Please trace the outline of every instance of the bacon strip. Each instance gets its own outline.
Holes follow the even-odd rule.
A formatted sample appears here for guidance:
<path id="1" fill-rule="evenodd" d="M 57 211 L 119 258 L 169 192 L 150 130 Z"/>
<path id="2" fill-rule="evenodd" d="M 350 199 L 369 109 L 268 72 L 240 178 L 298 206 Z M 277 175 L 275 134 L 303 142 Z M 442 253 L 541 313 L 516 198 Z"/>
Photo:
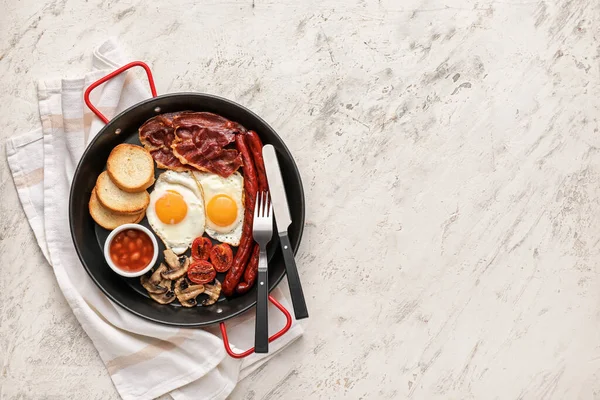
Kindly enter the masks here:
<path id="1" fill-rule="evenodd" d="M 225 131 L 213 130 L 209 128 L 196 125 L 190 126 L 178 126 L 175 131 L 175 140 L 171 146 L 173 153 L 181 162 L 192 166 L 200 170 L 209 171 L 225 177 L 229 176 L 238 169 L 242 164 L 242 159 L 238 151 L 233 149 L 224 149 L 224 147 L 235 140 L 235 133 L 232 131 Z"/>
<path id="2" fill-rule="evenodd" d="M 176 170 L 180 171 L 188 169 L 181 163 L 179 159 L 175 157 L 171 149 L 175 136 L 173 125 L 173 118 L 182 113 L 170 113 L 168 114 L 162 114 L 152 118 L 145 122 L 139 129 L 139 138 L 141 143 L 150 153 L 156 162 L 159 168 Z"/>
<path id="3" fill-rule="evenodd" d="M 185 171 L 190 169 L 189 167 L 181 163 L 179 159 L 174 155 L 170 148 L 161 147 L 155 150 L 151 150 L 150 153 L 156 162 L 158 167 L 164 169 L 169 169 L 177 171 Z"/>
<path id="4" fill-rule="evenodd" d="M 168 114 L 161 114 L 146 121 L 139 129 L 139 138 L 143 146 L 150 151 L 165 147 L 169 149 L 175 137 L 173 126 L 172 127 L 173 118 L 180 113 L 170 113 Z"/>

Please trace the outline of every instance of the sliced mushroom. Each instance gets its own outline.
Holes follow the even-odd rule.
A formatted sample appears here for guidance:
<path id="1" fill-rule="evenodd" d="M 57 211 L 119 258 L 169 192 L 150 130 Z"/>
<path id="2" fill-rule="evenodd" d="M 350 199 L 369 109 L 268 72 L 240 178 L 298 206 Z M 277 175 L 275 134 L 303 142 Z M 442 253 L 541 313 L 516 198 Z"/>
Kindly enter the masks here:
<path id="1" fill-rule="evenodd" d="M 164 254 L 164 257 L 165 261 L 171 269 L 176 269 L 180 267 L 180 263 L 181 263 L 180 259 L 182 259 L 186 256 L 181 256 L 181 257 L 176 254 L 170 249 L 166 249 L 163 254 Z"/>
<path id="2" fill-rule="evenodd" d="M 168 266 L 169 267 L 167 271 L 162 273 L 163 278 L 171 280 L 175 280 L 180 278 L 186 274 L 189 266 L 190 265 L 190 261 L 188 257 L 184 255 L 182 256 L 178 256 L 170 249 L 164 250 L 164 258 Z"/>
<path id="3" fill-rule="evenodd" d="M 200 284 L 194 284 L 186 277 L 182 277 L 175 282 L 175 286 L 174 290 L 176 295 L 180 295 L 189 293 L 198 290 L 204 291 L 204 285 Z"/>
<path id="4" fill-rule="evenodd" d="M 161 264 L 150 276 L 146 275 L 141 276 L 140 281 L 141 285 L 151 294 L 164 294 L 168 289 L 168 282 L 163 279 L 162 273 L 168 270 L 165 264 Z"/>
<path id="5" fill-rule="evenodd" d="M 204 292 L 204 285 L 194 285 L 190 284 L 189 280 L 185 276 L 178 279 L 175 283 L 175 287 L 174 291 L 177 298 L 181 304 L 185 307 L 192 307 L 197 305 L 196 297 L 200 294 Z"/>
<path id="6" fill-rule="evenodd" d="M 213 285 L 204 284 L 204 293 L 208 295 L 208 298 L 204 300 L 201 304 L 204 306 L 208 306 L 214 304 L 215 304 L 219 297 L 221 292 L 221 283 L 217 280 L 215 278 L 215 284 Z"/>
<path id="7" fill-rule="evenodd" d="M 168 287 L 166 291 L 164 293 L 160 294 L 153 294 L 151 293 L 149 294 L 152 299 L 161 304 L 168 304 L 172 302 L 177 298 L 171 286 L 172 286 L 172 281 L 162 281 L 168 283 Z"/>

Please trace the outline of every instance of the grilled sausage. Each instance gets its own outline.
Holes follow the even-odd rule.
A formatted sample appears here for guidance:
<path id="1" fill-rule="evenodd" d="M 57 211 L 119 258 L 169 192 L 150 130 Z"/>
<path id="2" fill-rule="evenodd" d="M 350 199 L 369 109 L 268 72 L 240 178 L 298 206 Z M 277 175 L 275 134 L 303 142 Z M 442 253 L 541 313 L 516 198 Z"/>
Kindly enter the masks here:
<path id="1" fill-rule="evenodd" d="M 255 245 L 249 261 L 244 274 L 244 279 L 237 285 L 236 290 L 237 294 L 242 294 L 247 293 L 251 289 L 255 282 L 258 272 L 258 266 L 260 246 Z"/>
<path id="2" fill-rule="evenodd" d="M 253 213 L 256 200 L 257 188 L 257 181 L 256 172 L 248 146 L 246 142 L 247 138 L 246 134 L 236 134 L 236 147 L 242 156 L 244 173 L 245 205 L 244 223 L 242 233 L 241 241 L 234 259 L 232 267 L 227 273 L 222 285 L 222 291 L 226 296 L 230 296 L 234 294 L 236 287 L 242 278 L 253 245 L 252 232 Z"/>
<path id="3" fill-rule="evenodd" d="M 251 151 L 256 171 L 259 192 L 268 190 L 264 161 L 262 153 L 263 144 L 255 131 L 249 131 L 247 134 L 248 143 Z M 248 292 L 255 282 L 258 274 L 259 247 L 257 243 L 251 256 L 250 260 L 244 272 L 243 280 L 237 285 L 236 290 L 237 293 L 242 294 Z"/>
<path id="4" fill-rule="evenodd" d="M 259 191 L 267 191 L 268 187 L 263 156 L 262 154 L 263 146 L 262 142 L 258 135 L 255 131 L 250 131 L 246 134 L 248 141 L 255 167 Z"/>

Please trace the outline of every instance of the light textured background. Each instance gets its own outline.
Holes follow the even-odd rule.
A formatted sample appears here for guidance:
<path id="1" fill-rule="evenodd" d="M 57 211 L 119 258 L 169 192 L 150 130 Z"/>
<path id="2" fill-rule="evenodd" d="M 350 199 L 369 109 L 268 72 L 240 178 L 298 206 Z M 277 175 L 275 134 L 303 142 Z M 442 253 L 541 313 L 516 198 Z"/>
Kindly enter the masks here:
<path id="1" fill-rule="evenodd" d="M 190 90 L 219 94 L 247 105 L 275 127 L 290 147 L 300 167 L 306 188 L 307 224 L 298 259 L 311 313 L 304 338 L 242 382 L 231 397 L 235 399 L 365 398 L 464 399 L 600 399 L 600 284 L 597 267 L 600 254 L 600 135 L 598 131 L 600 5 L 597 1 L 345 0 L 164 1 L 64 0 L 0 0 L 0 139 L 37 127 L 36 78 L 77 76 L 88 69 L 91 49 L 110 35 L 118 36 L 132 53 L 152 66 L 160 93 Z M 97 354 L 65 302 L 23 216 L 4 156 L 0 164 L 0 292 L 0 399 L 68 398 L 113 399 L 119 398 Z"/>

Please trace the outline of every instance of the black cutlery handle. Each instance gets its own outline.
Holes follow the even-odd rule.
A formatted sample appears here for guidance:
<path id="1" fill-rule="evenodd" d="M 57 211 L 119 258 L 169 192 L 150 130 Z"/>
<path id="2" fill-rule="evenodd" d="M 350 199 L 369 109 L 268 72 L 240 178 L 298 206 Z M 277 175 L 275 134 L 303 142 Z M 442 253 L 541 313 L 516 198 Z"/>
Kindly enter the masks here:
<path id="1" fill-rule="evenodd" d="M 259 269 L 257 279 L 257 304 L 255 330 L 255 353 L 268 353 L 269 336 L 268 327 L 268 271 Z"/>
<path id="2" fill-rule="evenodd" d="M 280 242 L 287 274 L 290 293 L 296 319 L 299 320 L 308 317 L 308 312 L 302 288 L 298 271 L 296 265 L 292 248 L 287 233 L 283 234 L 280 234 Z"/>

